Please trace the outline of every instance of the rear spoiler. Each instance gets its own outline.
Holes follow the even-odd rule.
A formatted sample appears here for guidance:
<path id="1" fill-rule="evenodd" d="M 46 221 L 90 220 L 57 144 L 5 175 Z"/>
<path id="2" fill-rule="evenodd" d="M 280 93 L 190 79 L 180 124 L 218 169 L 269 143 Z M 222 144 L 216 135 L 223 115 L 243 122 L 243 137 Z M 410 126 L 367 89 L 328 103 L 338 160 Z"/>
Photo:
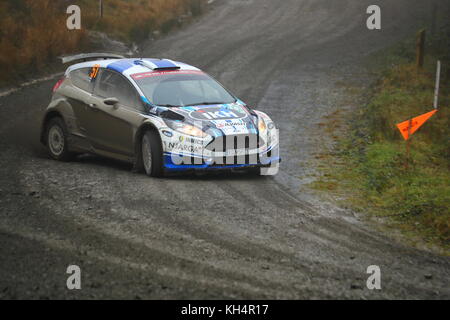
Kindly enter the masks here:
<path id="1" fill-rule="evenodd" d="M 80 54 L 71 56 L 60 57 L 60 60 L 61 58 L 63 64 L 75 61 L 81 60 L 86 61 L 90 60 L 107 59 L 123 59 L 126 57 L 117 54 L 105 53 L 88 53 L 84 54 Z"/>

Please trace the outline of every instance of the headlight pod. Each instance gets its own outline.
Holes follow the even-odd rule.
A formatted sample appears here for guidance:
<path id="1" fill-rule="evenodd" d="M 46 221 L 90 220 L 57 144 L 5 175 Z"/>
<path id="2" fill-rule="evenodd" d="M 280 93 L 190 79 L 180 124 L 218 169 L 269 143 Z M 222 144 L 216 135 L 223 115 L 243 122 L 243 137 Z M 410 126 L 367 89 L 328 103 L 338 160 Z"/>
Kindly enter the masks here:
<path id="1" fill-rule="evenodd" d="M 269 131 L 275 128 L 275 126 L 274 122 L 270 121 L 266 124 L 266 123 L 263 119 L 259 118 L 258 121 L 258 128 L 260 132 L 264 132 L 268 129 Z"/>
<path id="2" fill-rule="evenodd" d="M 259 118 L 258 122 L 258 126 L 259 132 L 265 132 L 267 129 L 267 127 L 263 119 Z"/>
<path id="3" fill-rule="evenodd" d="M 182 133 L 188 135 L 196 137 L 204 138 L 207 134 L 200 129 L 198 127 L 178 121 L 166 121 L 166 123 L 170 128 L 174 130 Z"/>

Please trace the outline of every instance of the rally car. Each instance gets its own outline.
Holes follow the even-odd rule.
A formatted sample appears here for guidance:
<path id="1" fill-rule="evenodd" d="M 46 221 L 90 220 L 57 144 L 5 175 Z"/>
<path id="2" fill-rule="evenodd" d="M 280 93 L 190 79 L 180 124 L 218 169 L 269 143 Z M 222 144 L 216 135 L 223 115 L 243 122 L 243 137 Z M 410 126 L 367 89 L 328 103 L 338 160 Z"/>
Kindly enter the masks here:
<path id="1" fill-rule="evenodd" d="M 57 160 L 68 161 L 78 154 L 91 153 L 132 163 L 135 171 L 144 171 L 147 175 L 157 177 L 169 172 L 192 170 L 245 170 L 262 174 L 276 174 L 280 159 L 278 150 L 278 131 L 273 121 L 264 113 L 253 109 L 237 98 L 211 77 L 197 68 L 187 64 L 166 59 L 136 58 L 126 58 L 117 55 L 95 53 L 62 58 L 64 63 L 85 60 L 69 67 L 64 76 L 53 88 L 53 96 L 42 120 L 41 142 L 46 146 L 51 157 Z"/>

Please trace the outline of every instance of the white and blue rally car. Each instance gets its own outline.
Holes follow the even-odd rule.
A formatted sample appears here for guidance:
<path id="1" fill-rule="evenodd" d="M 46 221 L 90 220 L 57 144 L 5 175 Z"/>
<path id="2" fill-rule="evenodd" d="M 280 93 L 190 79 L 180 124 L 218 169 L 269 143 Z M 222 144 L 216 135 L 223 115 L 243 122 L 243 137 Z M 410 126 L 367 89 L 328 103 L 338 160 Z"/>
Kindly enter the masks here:
<path id="1" fill-rule="evenodd" d="M 168 172 L 192 170 L 244 170 L 266 174 L 276 174 L 280 159 L 278 131 L 273 122 L 265 113 L 254 110 L 237 98 L 204 72 L 192 66 L 167 59 L 127 58 L 111 54 L 97 54 L 80 54 L 62 59 L 64 63 L 80 60 L 86 61 L 68 67 L 64 77 L 54 86 L 52 99 L 45 112 L 42 123 L 41 140 L 54 159 L 66 161 L 80 153 L 92 153 L 133 163 L 135 170 L 144 171 L 151 176 L 161 176 Z"/>

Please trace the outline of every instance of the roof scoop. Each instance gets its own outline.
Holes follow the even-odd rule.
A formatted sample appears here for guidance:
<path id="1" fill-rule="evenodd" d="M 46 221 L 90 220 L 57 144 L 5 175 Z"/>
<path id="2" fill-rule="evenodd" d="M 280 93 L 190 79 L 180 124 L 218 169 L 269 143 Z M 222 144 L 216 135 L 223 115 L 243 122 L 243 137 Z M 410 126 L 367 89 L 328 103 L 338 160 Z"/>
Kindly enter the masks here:
<path id="1" fill-rule="evenodd" d="M 140 59 L 133 62 L 136 63 L 134 64 L 143 66 L 155 71 L 162 70 L 179 70 L 181 67 L 175 64 L 172 60 L 166 59 Z"/>

